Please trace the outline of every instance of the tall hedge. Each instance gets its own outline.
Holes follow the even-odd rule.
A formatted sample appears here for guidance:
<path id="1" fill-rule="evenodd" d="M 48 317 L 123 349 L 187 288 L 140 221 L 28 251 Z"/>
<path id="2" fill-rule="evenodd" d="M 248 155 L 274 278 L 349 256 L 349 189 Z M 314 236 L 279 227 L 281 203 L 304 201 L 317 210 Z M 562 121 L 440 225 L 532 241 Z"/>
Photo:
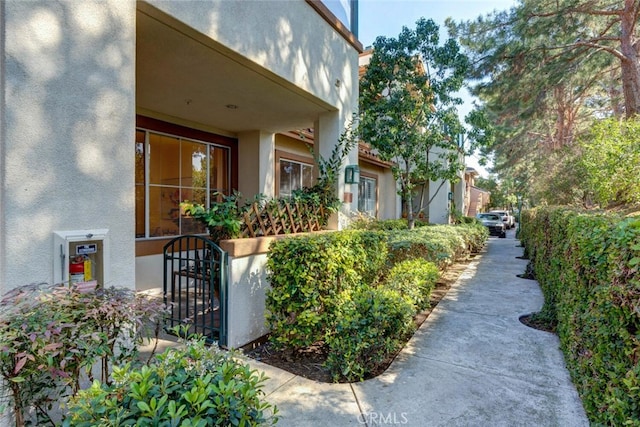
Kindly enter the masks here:
<path id="1" fill-rule="evenodd" d="M 523 212 L 521 238 L 545 297 L 543 312 L 557 321 L 557 330 L 569 369 L 589 417 L 594 424 L 613 425 L 640 425 L 640 276 L 637 271 L 640 266 L 640 217 L 625 218 L 607 214 L 596 214 L 561 208 L 548 208 Z"/>

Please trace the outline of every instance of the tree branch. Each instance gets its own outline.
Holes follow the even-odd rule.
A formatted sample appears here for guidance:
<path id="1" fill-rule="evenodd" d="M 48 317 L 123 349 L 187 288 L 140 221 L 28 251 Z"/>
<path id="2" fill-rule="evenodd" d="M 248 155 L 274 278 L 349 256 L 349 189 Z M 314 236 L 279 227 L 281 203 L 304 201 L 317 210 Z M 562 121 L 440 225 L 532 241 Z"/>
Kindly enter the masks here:
<path id="1" fill-rule="evenodd" d="M 606 46 L 601 45 L 593 42 L 587 41 L 579 41 L 574 45 L 578 46 L 582 46 L 598 50 L 602 50 L 607 52 L 613 55 L 622 61 L 627 59 L 620 51 L 614 48 Z"/>

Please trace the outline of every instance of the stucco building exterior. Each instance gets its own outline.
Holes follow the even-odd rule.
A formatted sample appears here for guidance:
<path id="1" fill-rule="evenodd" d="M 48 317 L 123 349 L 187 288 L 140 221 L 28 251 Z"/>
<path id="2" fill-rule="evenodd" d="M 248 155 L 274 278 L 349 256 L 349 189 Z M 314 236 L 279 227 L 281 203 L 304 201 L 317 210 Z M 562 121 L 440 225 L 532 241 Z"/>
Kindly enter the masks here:
<path id="1" fill-rule="evenodd" d="M 190 0 L 86 0 L 36 1 L 8 0 L 0 2 L 1 41 L 0 91 L 0 294 L 33 282 L 67 283 L 76 272 L 76 257 L 90 258 L 82 273 L 104 285 L 142 290 L 163 288 L 163 246 L 175 236 L 205 231 L 180 212 L 180 202 L 186 200 L 207 204 L 219 195 L 238 191 L 249 200 L 255 195 L 280 196 L 312 183 L 316 173 L 308 142 L 316 156 L 328 157 L 358 106 L 359 55 L 363 49 L 357 38 L 357 1 L 317 0 Z M 265 265 L 268 241 L 249 244 L 232 242 L 224 248 L 229 252 L 227 346 L 236 348 L 266 333 L 264 321 Z M 402 208 L 389 164 L 381 161 L 363 142 L 344 159 L 343 168 L 358 166 L 360 182 L 348 184 L 341 173 L 337 189 L 345 215 L 357 210 L 382 219 L 401 217 Z M 446 183 L 431 183 L 430 188 L 440 188 L 428 212 L 431 222 L 448 223 L 450 203 L 465 210 L 464 185 Z"/>
<path id="2" fill-rule="evenodd" d="M 357 107 L 358 54 L 363 50 L 354 33 L 355 9 L 332 9 L 337 2 L 305 1 L 134 1 L 128 0 L 28 2 L 8 0 L 0 3 L 2 31 L 0 147 L 0 293 L 31 282 L 56 282 L 68 277 L 67 265 L 74 251 L 97 251 L 101 278 L 106 286 L 152 287 L 163 244 L 173 235 L 187 231 L 191 225 L 175 211 L 175 201 L 189 199 L 207 201 L 217 191 L 239 190 L 243 195 L 276 195 L 281 187 L 278 181 L 278 167 L 296 167 L 296 150 L 286 136 L 287 131 L 314 128 L 314 151 L 327 157 Z M 340 180 L 339 197 L 351 192 L 346 209 L 358 209 L 358 190 Z M 354 149 L 344 165 L 358 163 L 358 152 Z"/>

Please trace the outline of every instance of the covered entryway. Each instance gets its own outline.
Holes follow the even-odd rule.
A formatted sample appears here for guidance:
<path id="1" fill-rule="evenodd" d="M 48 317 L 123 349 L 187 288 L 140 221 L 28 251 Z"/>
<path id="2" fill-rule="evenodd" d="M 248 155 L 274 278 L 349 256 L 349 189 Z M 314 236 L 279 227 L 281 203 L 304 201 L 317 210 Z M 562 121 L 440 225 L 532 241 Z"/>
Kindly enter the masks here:
<path id="1" fill-rule="evenodd" d="M 216 342 L 221 346 L 227 346 L 227 282 L 228 255 L 212 241 L 202 236 L 186 235 L 174 238 L 164 246 L 164 282 L 163 287 L 164 303 L 169 307 L 170 315 L 165 324 L 165 328 L 169 333 L 184 335 L 199 334 L 204 336 L 209 344 Z"/>

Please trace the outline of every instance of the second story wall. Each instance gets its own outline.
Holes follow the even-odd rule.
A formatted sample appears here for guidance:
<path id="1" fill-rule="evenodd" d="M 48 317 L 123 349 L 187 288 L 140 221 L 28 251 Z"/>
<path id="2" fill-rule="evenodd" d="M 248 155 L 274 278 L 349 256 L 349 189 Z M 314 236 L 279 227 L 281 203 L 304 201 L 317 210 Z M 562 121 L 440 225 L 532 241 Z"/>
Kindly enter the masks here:
<path id="1" fill-rule="evenodd" d="M 357 49 L 336 31 L 305 0 L 271 1 L 211 1 L 173 2 L 150 0 L 150 4 L 267 70 L 340 110 L 352 112 L 357 106 L 357 88 L 358 54 Z"/>

